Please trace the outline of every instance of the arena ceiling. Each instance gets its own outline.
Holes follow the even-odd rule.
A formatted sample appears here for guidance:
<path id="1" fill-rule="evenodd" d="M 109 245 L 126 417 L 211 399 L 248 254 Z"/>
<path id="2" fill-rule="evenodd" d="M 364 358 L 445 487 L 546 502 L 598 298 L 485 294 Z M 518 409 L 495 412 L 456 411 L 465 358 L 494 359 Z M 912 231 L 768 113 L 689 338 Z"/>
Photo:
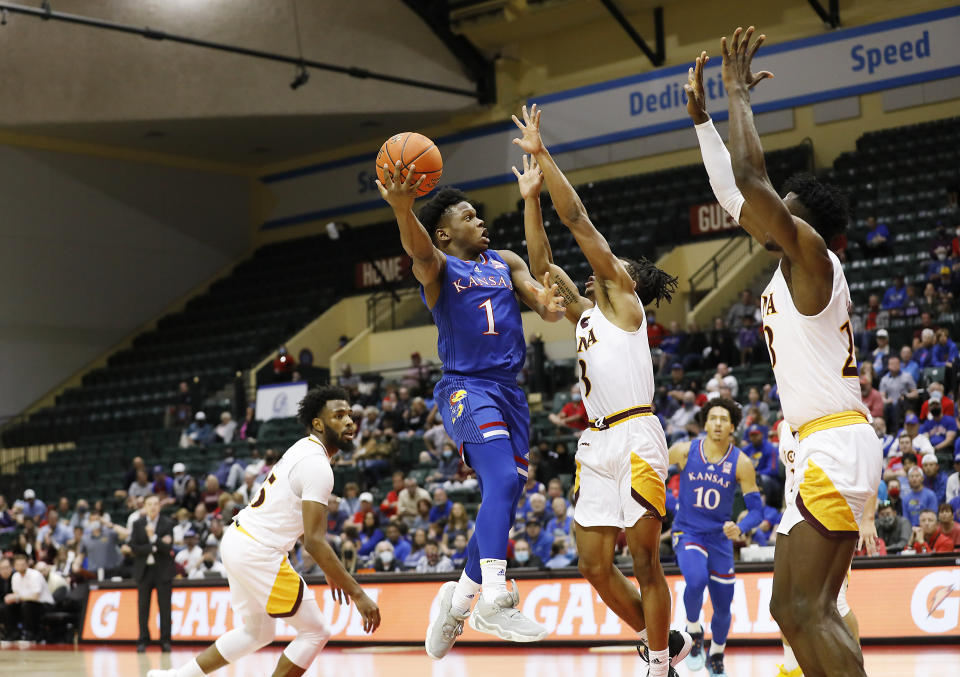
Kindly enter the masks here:
<path id="1" fill-rule="evenodd" d="M 0 72 L 0 130 L 251 165 L 260 165 L 382 137 L 403 127 L 420 128 L 448 121 L 452 116 L 482 110 L 477 98 L 311 70 L 309 83 L 292 91 L 295 66 L 14 14 L 0 28 L 0 48 L 4 65 Z M 612 30 L 619 30 L 599 0 L 295 0 L 304 57 L 474 91 L 477 82 L 458 50 L 460 41 L 490 62 L 520 40 L 592 21 L 610 22 Z M 291 0 L 50 0 L 52 10 L 295 56 L 298 48 Z M 649 0 L 616 0 L 625 14 L 647 13 L 662 3 Z M 446 43 L 429 24 L 430 18 L 448 17 L 451 40 Z M 20 0 L 20 4 L 38 7 L 41 0 Z M 536 21 L 517 21 L 528 13 L 536 13 Z"/>

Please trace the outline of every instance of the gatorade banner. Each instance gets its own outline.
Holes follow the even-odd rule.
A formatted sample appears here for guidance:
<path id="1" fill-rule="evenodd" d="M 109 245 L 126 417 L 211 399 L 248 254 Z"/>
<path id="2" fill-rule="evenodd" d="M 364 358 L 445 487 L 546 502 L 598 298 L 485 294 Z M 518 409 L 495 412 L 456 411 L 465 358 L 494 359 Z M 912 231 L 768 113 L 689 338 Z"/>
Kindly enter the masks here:
<path id="1" fill-rule="evenodd" d="M 960 566 L 864 569 L 853 571 L 847 598 L 860 623 L 860 636 L 870 639 L 888 638 L 957 637 L 960 632 Z M 587 581 L 579 578 L 544 579 L 517 580 L 521 596 L 521 611 L 549 629 L 548 641 L 566 642 L 635 641 L 637 635 L 606 607 Z M 366 635 L 354 606 L 337 606 L 325 585 L 311 586 L 332 631 L 332 641 L 361 643 L 394 642 L 422 643 L 441 582 L 365 582 L 362 587 L 379 605 L 383 621 L 375 635 Z M 222 586 L 174 588 L 172 603 L 172 640 L 177 641 L 212 641 L 241 622 L 230 607 L 230 594 L 225 582 Z M 90 590 L 81 638 L 91 641 L 137 640 L 138 631 L 136 588 Z M 730 637 L 734 639 L 777 639 L 780 631 L 769 613 L 773 574 L 769 572 L 737 574 Z M 682 598 L 684 583 L 680 575 L 667 576 L 673 598 L 672 627 L 681 628 L 685 622 Z M 491 642 L 491 636 L 475 632 L 467 624 L 458 643 Z M 292 640 L 296 631 L 278 618 L 276 640 Z M 159 638 L 155 597 L 151 609 L 151 637 Z M 711 616 L 709 596 L 705 595 L 704 623 L 708 624 Z"/>

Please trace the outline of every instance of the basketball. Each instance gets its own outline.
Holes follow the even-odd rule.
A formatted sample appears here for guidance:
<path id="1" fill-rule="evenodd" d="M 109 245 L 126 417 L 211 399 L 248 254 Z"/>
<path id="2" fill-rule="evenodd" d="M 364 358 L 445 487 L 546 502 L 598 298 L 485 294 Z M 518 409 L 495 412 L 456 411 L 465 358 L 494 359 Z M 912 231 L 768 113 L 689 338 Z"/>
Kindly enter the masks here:
<path id="1" fill-rule="evenodd" d="M 415 172 L 410 183 L 414 183 L 422 175 L 427 175 L 417 192 L 419 196 L 426 195 L 436 187 L 442 174 L 443 163 L 440 151 L 432 140 L 421 134 L 414 132 L 404 132 L 392 136 L 381 146 L 376 159 L 376 170 L 379 180 L 384 184 L 383 164 L 387 163 L 394 168 L 399 160 L 401 164 L 400 180 L 405 180 L 410 165 L 415 165 Z"/>

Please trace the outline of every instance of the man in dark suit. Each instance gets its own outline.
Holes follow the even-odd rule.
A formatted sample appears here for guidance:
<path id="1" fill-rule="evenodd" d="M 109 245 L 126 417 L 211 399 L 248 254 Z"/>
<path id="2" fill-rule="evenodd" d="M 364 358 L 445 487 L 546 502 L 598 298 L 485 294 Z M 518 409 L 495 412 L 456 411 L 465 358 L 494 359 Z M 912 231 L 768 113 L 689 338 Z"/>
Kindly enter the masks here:
<path id="1" fill-rule="evenodd" d="M 144 652 L 149 641 L 149 611 L 152 592 L 156 588 L 160 615 L 160 630 L 162 651 L 170 652 L 171 628 L 171 596 L 175 567 L 173 551 L 173 520 L 160 514 L 159 498 L 153 494 L 144 501 L 144 516 L 134 522 L 130 538 L 130 545 L 134 555 L 134 577 L 138 585 L 139 631 L 138 652 Z"/>

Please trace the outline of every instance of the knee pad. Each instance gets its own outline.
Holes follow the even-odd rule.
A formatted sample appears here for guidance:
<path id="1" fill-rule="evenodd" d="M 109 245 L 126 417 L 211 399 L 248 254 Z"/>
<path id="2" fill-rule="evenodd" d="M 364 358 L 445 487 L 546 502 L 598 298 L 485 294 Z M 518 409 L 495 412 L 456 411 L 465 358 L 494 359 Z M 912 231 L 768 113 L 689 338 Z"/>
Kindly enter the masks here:
<path id="1" fill-rule="evenodd" d="M 275 636 L 275 620 L 264 614 L 243 617 L 244 625 L 234 629 L 218 638 L 215 643 L 217 649 L 226 661 L 231 663 L 262 648 L 272 642 Z"/>
<path id="2" fill-rule="evenodd" d="M 330 630 L 323 615 L 314 600 L 305 600 L 294 616 L 287 620 L 287 623 L 297 629 L 298 633 L 295 639 L 285 648 L 284 653 L 290 661 L 299 667 L 307 669 L 331 636 Z"/>

